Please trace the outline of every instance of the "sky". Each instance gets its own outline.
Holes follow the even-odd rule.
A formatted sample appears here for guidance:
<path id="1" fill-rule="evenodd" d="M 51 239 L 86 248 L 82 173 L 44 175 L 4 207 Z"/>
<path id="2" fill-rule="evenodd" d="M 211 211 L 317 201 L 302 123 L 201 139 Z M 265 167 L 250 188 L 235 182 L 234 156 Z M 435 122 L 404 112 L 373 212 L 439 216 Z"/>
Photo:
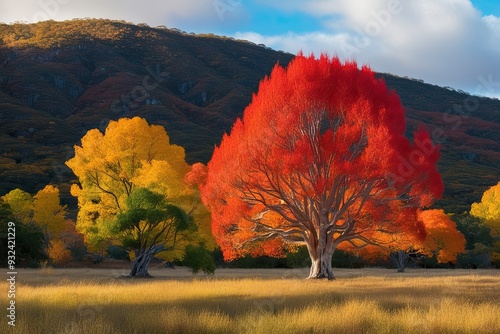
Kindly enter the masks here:
<path id="1" fill-rule="evenodd" d="M 374 70 L 423 80 L 428 83 L 456 88 L 474 94 L 500 98 L 500 1 L 496 0 L 276 0 L 188 0 L 181 1 L 164 0 L 0 0 L 0 22 L 10 23 L 17 21 L 35 22 L 50 19 L 59 21 L 85 17 L 117 19 L 135 23 L 146 23 L 152 27 L 161 25 L 197 33 L 211 33 L 243 39 L 295 54 L 299 52 L 318 55 L 324 53 L 368 65 Z"/>

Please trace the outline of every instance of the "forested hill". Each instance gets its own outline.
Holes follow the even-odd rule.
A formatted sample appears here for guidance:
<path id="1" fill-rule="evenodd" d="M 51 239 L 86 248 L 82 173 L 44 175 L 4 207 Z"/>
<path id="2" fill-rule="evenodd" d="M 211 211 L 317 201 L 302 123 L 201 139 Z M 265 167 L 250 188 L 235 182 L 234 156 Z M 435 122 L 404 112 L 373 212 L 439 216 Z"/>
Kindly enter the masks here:
<path id="1" fill-rule="evenodd" d="M 109 120 L 139 115 L 151 123 L 164 125 L 173 143 L 185 146 L 189 163 L 209 161 L 213 148 L 250 101 L 261 80 L 277 62 L 285 66 L 294 56 L 249 42 L 211 35 L 196 35 L 164 27 L 151 27 L 107 20 L 75 20 L 62 22 L 47 21 L 35 24 L 0 24 L 0 196 L 17 187 L 33 193 L 49 183 L 59 184 L 67 202 L 74 205 L 67 192 L 74 177 L 63 163 L 72 155 L 72 148 L 89 128 L 105 128 Z M 442 157 L 440 164 L 446 187 L 444 199 L 437 204 L 450 212 L 469 210 L 471 202 L 478 201 L 484 190 L 500 180 L 500 100 L 473 97 L 453 90 L 426 84 L 420 81 L 383 74 L 387 83 L 398 92 L 407 110 L 409 133 L 418 125 L 425 124 L 442 144 Z"/>

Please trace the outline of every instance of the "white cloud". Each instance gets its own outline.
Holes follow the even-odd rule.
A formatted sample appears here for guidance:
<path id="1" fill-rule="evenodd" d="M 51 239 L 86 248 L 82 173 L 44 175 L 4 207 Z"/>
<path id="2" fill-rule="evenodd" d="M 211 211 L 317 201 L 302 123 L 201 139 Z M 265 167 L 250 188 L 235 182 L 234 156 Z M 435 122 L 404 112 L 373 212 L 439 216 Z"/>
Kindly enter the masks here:
<path id="1" fill-rule="evenodd" d="M 492 30 L 499 34 L 500 34 L 500 17 L 498 17 L 491 15 L 486 15 L 488 16 L 484 16 L 483 19 L 488 25 Z"/>
<path id="2" fill-rule="evenodd" d="M 239 20 L 244 19 L 246 14 L 238 2 L 224 3 L 219 0 L 164 1 L 160 0 L 88 0 L 84 1 L 76 0 L 22 0 L 10 1 L 2 0 L 0 11 L 0 22 L 10 23 L 16 21 L 36 22 L 51 19 L 59 21 L 85 17 L 124 20 L 134 23 L 147 23 L 152 26 L 163 25 L 180 28 L 196 30 L 202 27 L 211 27 L 215 29 L 219 26 Z"/>
<path id="3" fill-rule="evenodd" d="M 356 59 L 359 63 L 368 64 L 375 70 L 413 77 L 444 86 L 451 86 L 474 93 L 481 82 L 491 82 L 479 88 L 477 93 L 500 97 L 500 18 L 492 15 L 482 17 L 480 13 L 469 0 L 325 0 L 254 0 L 274 10 L 289 13 L 299 12 L 309 14 L 320 23 L 321 29 L 313 32 L 294 32 L 278 35 L 272 33 L 262 34 L 245 31 L 233 35 L 235 37 L 265 44 L 273 48 L 295 53 L 300 50 L 307 54 L 325 52 L 338 55 L 342 58 Z M 135 23 L 145 22 L 152 26 L 163 25 L 180 28 L 187 31 L 225 32 L 251 19 L 250 4 L 240 0 L 200 0 L 178 1 L 152 0 L 18 0 L 14 1 L 0 0 L 0 22 L 10 22 L 22 20 L 30 22 L 47 19 L 66 20 L 78 17 L 95 17 L 126 20 Z"/>
<path id="4" fill-rule="evenodd" d="M 324 30 L 312 33 L 262 36 L 243 32 L 235 35 L 239 38 L 255 39 L 271 47 L 295 53 L 301 48 L 306 53 L 312 51 L 316 53 L 323 51 L 338 55 L 342 58 L 354 58 L 360 63 L 368 64 L 377 71 L 393 73 L 423 79 L 428 82 L 500 98 L 500 18 L 493 16 L 482 17 L 479 11 L 467 0 L 418 0 L 313 0 L 285 2 L 274 0 L 267 0 L 270 6 L 286 11 L 300 11 L 309 13 L 321 21 Z M 480 84 L 489 80 L 489 85 Z"/>
<path id="5" fill-rule="evenodd" d="M 301 51 L 305 54 L 313 53 L 318 55 L 322 52 L 328 53 L 334 55 L 332 51 L 340 45 L 349 44 L 350 36 L 346 34 L 329 34 L 321 32 L 316 32 L 300 34 L 290 32 L 284 35 L 263 35 L 253 32 L 239 32 L 234 35 L 234 38 L 253 41 L 254 43 L 261 44 L 272 47 L 277 50 L 281 50 L 296 54 Z"/>

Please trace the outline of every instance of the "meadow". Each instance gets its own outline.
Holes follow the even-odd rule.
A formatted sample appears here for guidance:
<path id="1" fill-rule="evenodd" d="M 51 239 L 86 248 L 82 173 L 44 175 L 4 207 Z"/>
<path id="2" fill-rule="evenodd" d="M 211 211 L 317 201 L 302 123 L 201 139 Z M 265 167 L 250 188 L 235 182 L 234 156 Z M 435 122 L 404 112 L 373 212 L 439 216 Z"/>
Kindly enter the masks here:
<path id="1" fill-rule="evenodd" d="M 16 327 L 8 326 L 5 314 L 0 325 L 0 333 L 267 333 L 500 333 L 500 270 L 465 270 L 409 269 L 400 275 L 393 270 L 372 268 L 362 269 L 335 269 L 336 281 L 310 281 L 303 279 L 307 273 L 306 269 L 289 270 L 285 269 L 221 269 L 211 276 L 199 275 L 194 277 L 186 268 L 166 269 L 155 268 L 150 271 L 154 278 L 146 279 L 132 279 L 119 277 L 127 273 L 126 269 L 27 269 L 19 270 L 16 283 Z M 2 305 L 7 305 L 7 282 L 0 283 Z"/>

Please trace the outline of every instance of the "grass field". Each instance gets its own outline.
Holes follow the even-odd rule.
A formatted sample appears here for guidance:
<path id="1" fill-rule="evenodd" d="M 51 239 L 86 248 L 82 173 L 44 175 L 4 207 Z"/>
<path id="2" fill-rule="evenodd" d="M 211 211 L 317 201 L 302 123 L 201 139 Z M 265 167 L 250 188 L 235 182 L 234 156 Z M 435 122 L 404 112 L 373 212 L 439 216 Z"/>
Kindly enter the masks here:
<path id="1" fill-rule="evenodd" d="M 263 270 L 221 269 L 213 276 L 194 276 L 186 269 L 151 269 L 152 279 L 127 279 L 118 277 L 128 272 L 123 269 L 67 269 L 19 270 L 16 279 L 16 328 L 8 327 L 5 315 L 0 325 L 0 333 L 243 333 L 500 333 L 500 270 L 410 270 L 402 274 L 387 269 L 336 269 L 336 281 L 305 281 L 306 271 L 281 269 Z M 0 284 L 2 305 L 8 305 L 6 280 Z"/>

